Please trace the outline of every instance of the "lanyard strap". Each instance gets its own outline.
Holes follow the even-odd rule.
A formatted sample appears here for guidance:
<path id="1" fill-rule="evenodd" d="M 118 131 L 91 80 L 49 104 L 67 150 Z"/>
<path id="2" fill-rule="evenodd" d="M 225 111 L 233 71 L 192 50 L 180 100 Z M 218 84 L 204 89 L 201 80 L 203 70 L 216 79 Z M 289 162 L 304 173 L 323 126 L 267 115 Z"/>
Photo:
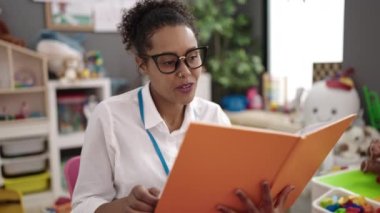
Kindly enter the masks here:
<path id="1" fill-rule="evenodd" d="M 147 128 L 146 131 L 151 141 L 158 156 L 165 171 L 166 175 L 169 175 L 169 169 L 162 153 L 155 139 L 151 133 Z M 144 114 L 144 106 L 142 96 L 142 88 L 140 88 L 138 92 L 138 97 L 140 116 L 144 126 L 145 125 Z"/>

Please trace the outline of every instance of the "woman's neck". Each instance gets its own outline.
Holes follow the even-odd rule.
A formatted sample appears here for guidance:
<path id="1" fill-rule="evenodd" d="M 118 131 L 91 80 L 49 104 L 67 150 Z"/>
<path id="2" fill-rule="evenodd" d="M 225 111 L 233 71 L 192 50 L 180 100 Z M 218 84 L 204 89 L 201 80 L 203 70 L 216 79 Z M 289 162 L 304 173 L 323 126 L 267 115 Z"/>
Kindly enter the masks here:
<path id="1" fill-rule="evenodd" d="M 180 128 L 184 119 L 185 109 L 186 109 L 186 105 L 178 104 L 174 104 L 167 101 L 158 94 L 154 89 L 150 88 L 149 88 L 155 105 L 158 111 L 168 127 L 170 132 L 172 132 Z"/>

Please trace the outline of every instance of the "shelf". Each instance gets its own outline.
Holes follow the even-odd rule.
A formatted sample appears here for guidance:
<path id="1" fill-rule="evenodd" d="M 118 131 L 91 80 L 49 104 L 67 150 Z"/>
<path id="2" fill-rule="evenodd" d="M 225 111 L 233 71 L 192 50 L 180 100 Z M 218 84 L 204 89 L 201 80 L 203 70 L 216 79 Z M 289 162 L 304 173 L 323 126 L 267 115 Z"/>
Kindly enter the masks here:
<path id="1" fill-rule="evenodd" d="M 0 124 L 0 139 L 17 138 L 25 137 L 29 137 L 49 134 L 49 126 L 48 119 L 46 118 L 31 118 L 29 119 L 16 120 L 6 121 L 1 121 Z"/>
<path id="2" fill-rule="evenodd" d="M 45 92 L 45 88 L 43 87 L 29 87 L 27 88 L 20 88 L 4 89 L 0 89 L 0 94 L 16 94 L 21 93 L 19 94 L 24 93 L 32 93 Z"/>
<path id="3" fill-rule="evenodd" d="M 45 153 L 36 155 L 22 157 L 6 158 L 2 158 L 1 160 L 4 165 L 8 164 L 17 163 L 24 163 L 25 161 L 29 161 L 44 160 L 48 159 L 49 155 L 49 153 Z"/>
<path id="4" fill-rule="evenodd" d="M 100 78 L 98 79 L 79 80 L 72 82 L 66 82 L 68 83 L 57 81 L 49 81 L 49 85 L 50 87 L 54 87 L 56 89 L 79 89 L 86 88 L 84 89 L 95 88 L 104 88 L 104 85 L 110 80 L 106 78 Z"/>
<path id="5" fill-rule="evenodd" d="M 78 132 L 76 133 L 67 134 L 63 135 L 63 134 L 57 136 L 57 143 L 59 148 L 62 149 L 78 148 L 82 147 L 82 146 L 84 142 L 84 132 Z"/>

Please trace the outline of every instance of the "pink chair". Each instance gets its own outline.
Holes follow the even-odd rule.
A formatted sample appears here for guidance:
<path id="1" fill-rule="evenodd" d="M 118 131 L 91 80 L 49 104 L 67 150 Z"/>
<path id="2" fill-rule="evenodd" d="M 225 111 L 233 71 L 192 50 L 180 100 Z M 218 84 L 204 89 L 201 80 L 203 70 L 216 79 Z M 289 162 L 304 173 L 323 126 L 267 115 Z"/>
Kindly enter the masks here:
<path id="1" fill-rule="evenodd" d="M 64 167 L 64 172 L 65 178 L 69 192 L 71 198 L 76 183 L 79 170 L 80 162 L 80 156 L 76 156 L 71 158 L 66 162 L 66 163 Z"/>

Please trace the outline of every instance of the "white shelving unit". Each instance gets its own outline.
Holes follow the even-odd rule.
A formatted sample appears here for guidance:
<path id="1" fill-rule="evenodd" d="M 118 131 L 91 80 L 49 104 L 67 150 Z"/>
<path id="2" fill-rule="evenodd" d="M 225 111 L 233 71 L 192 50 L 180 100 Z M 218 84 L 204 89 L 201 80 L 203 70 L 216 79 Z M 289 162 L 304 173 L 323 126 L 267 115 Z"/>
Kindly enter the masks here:
<path id="1" fill-rule="evenodd" d="M 47 68 L 47 59 L 43 56 L 29 49 L 22 47 L 0 40 L 0 145 L 4 149 L 5 146 L 9 146 L 20 145 L 22 139 L 26 146 L 31 146 L 29 138 L 40 137 L 48 139 L 49 132 L 49 118 L 48 99 L 47 83 L 48 79 Z M 42 160 L 47 159 L 47 165 L 50 164 L 49 152 L 50 146 L 47 140 L 47 148 L 42 154 L 26 156 L 20 156 L 12 157 L 0 156 L 0 167 L 8 166 L 13 170 L 19 168 L 14 165 L 24 162 L 29 162 L 29 160 Z M 53 194 L 49 183 L 48 186 L 43 192 L 34 192 L 23 195 L 23 202 L 26 207 L 34 206 L 40 198 L 51 204 L 51 199 Z M 0 169 L 0 185 L 4 185 L 8 187 L 5 183 L 5 179 L 12 180 L 13 177 L 5 178 L 6 173 L 2 174 Z M 30 177 L 27 173 L 20 177 Z M 46 171 L 50 171 L 49 165 Z M 32 182 L 29 184 L 36 184 Z"/>
<path id="2" fill-rule="evenodd" d="M 110 96 L 111 92 L 110 80 L 106 78 L 100 78 L 102 79 L 81 80 L 70 83 L 64 83 L 57 81 L 49 81 L 48 85 L 49 93 L 50 124 L 50 132 L 49 137 L 51 148 L 50 157 L 52 160 L 52 182 L 53 190 L 55 197 L 68 195 L 66 189 L 62 186 L 61 182 L 63 175 L 61 168 L 63 158 L 60 151 L 74 149 L 79 149 L 82 147 L 84 140 L 84 131 L 75 131 L 68 133 L 61 133 L 59 124 L 60 120 L 59 115 L 58 105 L 60 93 L 74 91 L 87 94 L 85 95 L 96 95 L 98 102 Z"/>

